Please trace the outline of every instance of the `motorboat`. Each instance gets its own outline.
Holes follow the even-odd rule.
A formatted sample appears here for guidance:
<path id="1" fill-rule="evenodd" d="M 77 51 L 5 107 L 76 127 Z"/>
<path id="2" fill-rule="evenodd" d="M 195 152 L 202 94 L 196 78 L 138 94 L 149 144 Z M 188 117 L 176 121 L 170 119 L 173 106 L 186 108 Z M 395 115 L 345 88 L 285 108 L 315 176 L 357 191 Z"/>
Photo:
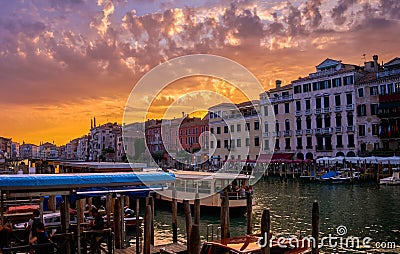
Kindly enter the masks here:
<path id="1" fill-rule="evenodd" d="M 400 185 L 400 172 L 393 172 L 393 175 L 390 177 L 382 178 L 379 183 L 382 185 Z"/>

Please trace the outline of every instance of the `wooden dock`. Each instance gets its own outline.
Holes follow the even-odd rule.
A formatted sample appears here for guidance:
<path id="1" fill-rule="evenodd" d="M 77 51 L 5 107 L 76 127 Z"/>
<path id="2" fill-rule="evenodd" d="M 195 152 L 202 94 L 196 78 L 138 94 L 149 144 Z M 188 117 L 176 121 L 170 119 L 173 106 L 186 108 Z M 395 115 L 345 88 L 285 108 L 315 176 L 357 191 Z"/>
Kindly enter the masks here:
<path id="1" fill-rule="evenodd" d="M 151 248 L 150 253 L 154 254 L 161 253 L 167 253 L 174 254 L 172 253 L 182 254 L 186 254 L 187 250 L 186 246 L 178 243 L 169 243 L 171 244 L 167 244 L 155 246 L 151 245 Z M 117 249 L 115 250 L 115 254 L 136 254 L 136 246 L 132 246 L 125 249 Z"/>

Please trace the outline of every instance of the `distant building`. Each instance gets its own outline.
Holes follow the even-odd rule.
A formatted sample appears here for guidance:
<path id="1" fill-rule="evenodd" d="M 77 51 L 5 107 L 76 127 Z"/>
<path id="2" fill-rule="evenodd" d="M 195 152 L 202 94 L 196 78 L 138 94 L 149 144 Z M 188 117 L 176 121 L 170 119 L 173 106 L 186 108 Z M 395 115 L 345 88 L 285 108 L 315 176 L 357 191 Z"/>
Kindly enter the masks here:
<path id="1" fill-rule="evenodd" d="M 12 142 L 11 147 L 11 158 L 14 159 L 19 159 L 20 157 L 20 146 L 18 142 Z"/>
<path id="2" fill-rule="evenodd" d="M 89 136 L 87 135 L 84 136 L 77 139 L 77 141 L 76 155 L 76 159 L 79 160 L 88 161 L 89 159 Z"/>
<path id="3" fill-rule="evenodd" d="M 12 140 L 13 139 L 9 138 L 0 137 L 0 151 L 1 155 L 0 156 L 4 158 L 11 158 L 11 150 Z"/>
<path id="4" fill-rule="evenodd" d="M 107 161 L 120 161 L 121 157 L 118 157 L 117 150 L 117 144 L 118 142 L 117 137 L 122 135 L 122 127 L 116 123 L 107 123 L 97 127 L 94 119 L 94 126 L 93 125 L 90 131 L 89 146 L 89 160 L 94 161 L 100 161 L 98 160 Z"/>
<path id="5" fill-rule="evenodd" d="M 24 141 L 22 145 L 20 145 L 20 157 L 23 159 L 35 159 L 39 158 L 39 149 L 37 145 L 31 144 L 25 144 Z"/>
<path id="6" fill-rule="evenodd" d="M 151 119 L 153 120 L 147 120 L 145 123 L 145 138 L 147 147 L 151 155 L 152 154 L 159 152 L 164 152 L 165 150 L 164 145 L 162 139 L 161 130 L 162 120 L 155 119 L 157 120 Z"/>
<path id="7" fill-rule="evenodd" d="M 58 159 L 58 150 L 56 145 L 52 143 L 48 142 L 44 143 L 39 146 L 39 158 L 43 160 L 54 159 Z"/>

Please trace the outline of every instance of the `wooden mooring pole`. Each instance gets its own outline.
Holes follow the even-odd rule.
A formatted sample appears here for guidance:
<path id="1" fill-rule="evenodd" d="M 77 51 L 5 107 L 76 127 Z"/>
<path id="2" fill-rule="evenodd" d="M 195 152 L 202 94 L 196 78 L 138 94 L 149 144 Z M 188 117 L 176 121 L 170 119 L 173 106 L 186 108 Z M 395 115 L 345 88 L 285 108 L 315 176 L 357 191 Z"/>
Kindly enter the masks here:
<path id="1" fill-rule="evenodd" d="M 252 234 L 252 194 L 249 192 L 247 192 L 246 195 L 246 206 L 247 204 L 246 211 L 246 217 L 247 231 L 246 229 L 247 234 Z"/>
<path id="2" fill-rule="evenodd" d="M 177 228 L 177 203 L 176 194 L 176 190 L 174 187 L 172 194 L 172 223 L 173 241 L 175 243 L 177 243 L 178 239 Z"/>
<path id="3" fill-rule="evenodd" d="M 189 200 L 183 200 L 184 210 L 186 224 L 187 240 L 187 247 L 188 251 L 190 247 L 190 240 L 192 225 L 192 220 L 190 206 Z"/>
<path id="4" fill-rule="evenodd" d="M 199 254 L 200 252 L 200 240 L 199 225 L 197 224 L 193 224 L 192 227 L 190 237 L 190 241 L 188 250 L 188 254 Z"/>
<path id="5" fill-rule="evenodd" d="M 121 197 L 117 199 L 116 198 L 114 205 L 113 224 L 114 231 L 115 237 L 115 245 L 116 249 L 120 249 L 122 248 L 122 244 L 121 225 L 121 220 L 120 222 L 121 216 L 121 203 L 120 201 Z"/>
<path id="6" fill-rule="evenodd" d="M 145 218 L 144 227 L 144 239 L 143 254 L 150 254 L 151 252 L 150 247 L 151 249 L 151 226 L 153 218 L 152 217 L 152 210 L 150 205 L 147 205 L 146 208 Z"/>
<path id="7" fill-rule="evenodd" d="M 152 218 L 154 218 L 154 200 L 153 196 L 148 196 L 150 197 L 146 197 L 146 205 L 150 205 L 152 210 Z M 152 219 L 151 224 L 151 244 L 154 245 L 154 222 Z"/>
<path id="8" fill-rule="evenodd" d="M 312 254 L 318 254 L 319 252 L 319 245 L 318 247 L 319 241 L 319 206 L 318 201 L 314 201 L 312 209 L 312 237 L 314 241 L 313 243 L 312 250 Z"/>
<path id="9" fill-rule="evenodd" d="M 140 205 L 140 201 L 137 197 L 136 202 L 136 207 L 135 211 L 136 219 L 135 231 L 136 245 L 136 254 L 140 254 L 140 223 L 138 223 L 139 221 L 139 215 Z"/>
<path id="10" fill-rule="evenodd" d="M 221 239 L 225 239 L 230 237 L 230 230 L 229 211 L 229 199 L 227 191 L 225 189 L 225 191 L 221 193 L 221 213 L 220 217 L 221 229 Z"/>
<path id="11" fill-rule="evenodd" d="M 270 242 L 269 244 L 270 238 L 270 212 L 268 209 L 264 209 L 263 212 L 261 220 L 261 236 L 263 240 L 262 245 L 263 245 L 262 249 L 262 253 L 265 254 L 270 254 Z"/>

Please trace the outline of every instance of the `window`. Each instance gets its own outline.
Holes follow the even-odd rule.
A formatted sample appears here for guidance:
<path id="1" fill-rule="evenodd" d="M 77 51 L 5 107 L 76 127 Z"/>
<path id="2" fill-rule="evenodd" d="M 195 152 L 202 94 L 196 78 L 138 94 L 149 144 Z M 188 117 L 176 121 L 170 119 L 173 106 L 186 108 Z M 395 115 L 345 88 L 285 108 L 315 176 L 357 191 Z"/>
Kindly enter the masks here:
<path id="1" fill-rule="evenodd" d="M 342 118 L 341 114 L 337 114 L 336 117 L 336 127 L 341 127 L 342 125 Z"/>
<path id="2" fill-rule="evenodd" d="M 306 110 L 310 110 L 311 108 L 311 106 L 310 99 L 306 99 L 305 102 L 306 106 Z"/>
<path id="3" fill-rule="evenodd" d="M 217 134 L 221 134 L 221 127 L 217 127 Z"/>
<path id="4" fill-rule="evenodd" d="M 264 116 L 268 116 L 269 114 L 268 113 L 268 109 L 269 107 L 268 106 L 264 106 Z"/>
<path id="5" fill-rule="evenodd" d="M 357 108 L 357 115 L 360 116 L 366 116 L 366 105 L 364 104 L 360 104 L 362 105 L 358 105 Z"/>
<path id="6" fill-rule="evenodd" d="M 296 85 L 298 86 L 294 86 L 294 94 L 302 93 L 301 92 L 301 85 Z"/>
<path id="7" fill-rule="evenodd" d="M 260 143 L 259 145 L 259 137 L 255 137 L 254 140 L 254 145 L 255 147 L 259 147 Z"/>
<path id="8" fill-rule="evenodd" d="M 221 141 L 219 140 L 217 140 L 217 147 L 215 148 L 221 148 Z"/>
<path id="9" fill-rule="evenodd" d="M 347 76 L 343 78 L 343 84 L 346 85 L 352 85 L 353 83 L 353 76 Z"/>
<path id="10" fill-rule="evenodd" d="M 267 133 L 269 132 L 269 127 L 268 123 L 265 123 L 264 126 L 264 132 Z"/>
<path id="11" fill-rule="evenodd" d="M 349 134 L 348 137 L 348 147 L 355 147 L 354 140 L 354 134 Z"/>
<path id="12" fill-rule="evenodd" d="M 347 116 L 347 125 L 349 126 L 353 126 L 353 116 L 350 112 Z"/>
<path id="13" fill-rule="evenodd" d="M 234 131 L 234 125 L 230 125 L 230 132 L 233 133 Z"/>
<path id="14" fill-rule="evenodd" d="M 296 130 L 301 130 L 301 119 L 299 116 L 296 120 Z"/>
<path id="15" fill-rule="evenodd" d="M 322 118 L 319 114 L 319 116 L 317 116 L 316 121 L 316 127 L 318 128 L 322 128 Z"/>
<path id="16" fill-rule="evenodd" d="M 224 148 L 229 148 L 229 141 L 228 140 L 224 140 Z"/>
<path id="17" fill-rule="evenodd" d="M 311 118 L 309 117 L 308 117 L 306 119 L 306 125 L 307 129 L 311 129 L 311 124 L 312 126 L 311 122 Z"/>
<path id="18" fill-rule="evenodd" d="M 359 131 L 358 129 L 359 133 L 359 136 L 365 136 L 366 135 L 365 130 L 366 132 L 365 125 L 359 125 Z"/>
<path id="19" fill-rule="evenodd" d="M 296 101 L 296 111 L 301 111 L 301 101 Z"/>
<path id="20" fill-rule="evenodd" d="M 260 122 L 256 121 L 254 123 L 254 130 L 259 130 L 259 123 Z"/>
<path id="21" fill-rule="evenodd" d="M 302 139 L 303 138 L 299 137 L 297 139 L 297 149 L 302 149 Z"/>
<path id="22" fill-rule="evenodd" d="M 250 123 L 248 122 L 246 122 L 245 126 L 245 130 L 248 131 L 250 130 Z"/>
<path id="23" fill-rule="evenodd" d="M 347 105 L 349 105 L 353 104 L 352 93 L 346 93 L 346 101 Z"/>
<path id="24" fill-rule="evenodd" d="M 310 92 L 311 90 L 311 83 L 306 83 L 308 84 L 303 84 L 303 92 Z"/>
<path id="25" fill-rule="evenodd" d="M 288 119 L 286 119 L 285 122 L 285 129 L 286 131 L 290 130 L 290 123 Z"/>
<path id="26" fill-rule="evenodd" d="M 321 108 L 321 97 L 317 97 L 316 100 L 316 108 L 319 109 Z"/>
<path id="27" fill-rule="evenodd" d="M 241 124 L 237 124 L 237 132 L 241 132 Z"/>
<path id="28" fill-rule="evenodd" d="M 375 142 L 377 143 L 374 143 L 374 150 L 378 150 L 380 147 L 380 146 L 379 142 Z"/>
<path id="29" fill-rule="evenodd" d="M 307 146 L 306 149 L 312 149 L 312 137 L 307 137 L 306 144 L 307 142 Z"/>
<path id="30" fill-rule="evenodd" d="M 374 86 L 370 87 L 370 94 L 371 96 L 378 95 L 378 86 Z"/>
<path id="31" fill-rule="evenodd" d="M 275 149 L 279 150 L 280 148 L 279 143 L 279 139 L 276 139 L 275 142 Z"/>
<path id="32" fill-rule="evenodd" d="M 384 85 L 380 85 L 380 93 L 381 95 L 385 95 L 386 93 L 386 86 Z"/>
<path id="33" fill-rule="evenodd" d="M 378 104 L 372 104 L 370 105 L 371 109 L 371 115 L 377 115 L 378 113 Z"/>
<path id="34" fill-rule="evenodd" d="M 285 138 L 285 149 L 291 149 L 290 140 L 290 138 Z"/>
<path id="35" fill-rule="evenodd" d="M 224 133 L 228 133 L 229 132 L 228 127 L 229 126 L 224 126 Z"/>
<path id="36" fill-rule="evenodd" d="M 290 103 L 285 103 L 285 113 L 290 113 L 289 104 Z"/>
<path id="37" fill-rule="evenodd" d="M 269 144 L 269 140 L 264 140 L 264 150 L 270 150 Z"/>
<path id="38" fill-rule="evenodd" d="M 278 111 L 278 104 L 277 104 L 275 105 L 274 106 L 274 113 L 276 116 L 279 112 Z"/>
<path id="39" fill-rule="evenodd" d="M 341 85 L 341 78 L 336 78 L 332 80 L 332 83 L 333 87 L 340 87 Z"/>
<path id="40" fill-rule="evenodd" d="M 236 141 L 236 145 L 239 149 L 241 146 L 241 139 L 237 139 Z"/>
<path id="41" fill-rule="evenodd" d="M 335 97 L 335 106 L 339 106 L 343 103 L 340 101 L 340 94 L 336 94 Z"/>
<path id="42" fill-rule="evenodd" d="M 275 128 L 275 132 L 279 132 L 279 124 L 276 120 Z"/>
<path id="43" fill-rule="evenodd" d="M 394 92 L 393 84 L 388 84 L 387 87 L 387 93 L 390 94 Z"/>
<path id="44" fill-rule="evenodd" d="M 245 141 L 246 147 L 249 147 L 250 145 L 250 139 L 248 138 L 247 137 Z"/>
<path id="45" fill-rule="evenodd" d="M 375 136 L 379 135 L 379 124 L 372 124 L 372 135 L 377 135 Z"/>
<path id="46" fill-rule="evenodd" d="M 331 119 L 329 115 L 326 115 L 324 119 L 325 128 L 327 128 L 331 126 Z"/>
<path id="47" fill-rule="evenodd" d="M 329 100 L 329 96 L 324 96 L 324 108 L 329 108 L 330 106 Z"/>
<path id="48" fill-rule="evenodd" d="M 339 148 L 343 148 L 343 146 L 342 135 L 337 135 L 336 138 L 336 147 Z"/>
<path id="49" fill-rule="evenodd" d="M 360 98 L 364 97 L 364 88 L 358 88 L 358 97 Z"/>

